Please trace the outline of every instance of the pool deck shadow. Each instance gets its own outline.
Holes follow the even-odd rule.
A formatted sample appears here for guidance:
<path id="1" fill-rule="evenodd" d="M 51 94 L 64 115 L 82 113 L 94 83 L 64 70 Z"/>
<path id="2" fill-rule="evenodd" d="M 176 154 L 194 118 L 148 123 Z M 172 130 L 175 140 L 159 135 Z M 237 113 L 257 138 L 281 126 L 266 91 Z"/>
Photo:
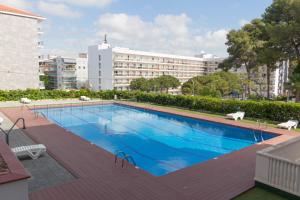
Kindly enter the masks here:
<path id="1" fill-rule="evenodd" d="M 42 117 L 36 118 L 33 112 L 26 108 L 2 108 L 1 110 L 10 120 L 14 121 L 19 117 L 25 117 L 27 128 L 25 132 L 34 142 L 46 144 L 48 154 L 53 157 L 56 161 L 76 177 L 73 181 L 49 187 L 30 193 L 30 200 L 63 200 L 67 199 L 78 200 L 133 200 L 137 199 L 144 200 L 177 200 L 195 200 L 199 199 L 212 200 L 223 200 L 230 199 L 249 189 L 254 186 L 255 159 L 256 151 L 264 148 L 274 143 L 273 142 L 258 144 L 220 157 L 216 159 L 195 165 L 160 177 L 156 177 L 140 169 L 137 169 L 130 165 L 122 169 L 121 166 L 115 166 L 114 161 L 114 155 L 104 150 L 52 123 Z M 185 113 L 193 118 L 198 117 L 191 114 Z M 293 133 L 285 134 L 284 135 L 293 137 Z"/>

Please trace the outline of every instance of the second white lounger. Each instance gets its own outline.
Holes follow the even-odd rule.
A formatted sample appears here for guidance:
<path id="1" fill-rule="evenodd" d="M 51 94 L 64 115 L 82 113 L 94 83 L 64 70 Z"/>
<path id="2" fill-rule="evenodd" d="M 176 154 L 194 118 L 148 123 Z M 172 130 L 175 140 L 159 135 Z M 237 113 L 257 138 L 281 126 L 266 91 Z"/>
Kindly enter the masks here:
<path id="1" fill-rule="evenodd" d="M 291 130 L 291 128 L 292 128 L 296 129 L 298 125 L 299 122 L 296 120 L 290 120 L 284 123 L 281 123 L 277 125 L 279 128 L 283 128 L 286 129 Z"/>
<path id="2" fill-rule="evenodd" d="M 239 112 L 227 114 L 226 117 L 230 119 L 239 120 L 237 119 L 243 120 L 245 113 L 246 112 L 240 112 L 239 110 Z"/>
<path id="3" fill-rule="evenodd" d="M 11 149 L 14 154 L 18 157 L 27 156 L 31 157 L 32 159 L 36 159 L 40 157 L 45 151 L 46 153 L 46 149 L 45 145 L 41 144 L 36 144 L 38 145 L 32 145 L 16 147 Z"/>

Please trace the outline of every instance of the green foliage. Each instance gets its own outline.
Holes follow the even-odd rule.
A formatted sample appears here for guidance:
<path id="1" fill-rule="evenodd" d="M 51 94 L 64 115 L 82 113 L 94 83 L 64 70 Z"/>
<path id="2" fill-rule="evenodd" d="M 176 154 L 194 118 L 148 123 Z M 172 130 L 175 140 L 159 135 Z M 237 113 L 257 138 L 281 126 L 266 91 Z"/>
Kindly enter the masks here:
<path id="1" fill-rule="evenodd" d="M 21 99 L 19 98 L 26 97 L 34 100 L 51 99 L 61 99 L 74 98 L 78 98 L 81 96 L 87 96 L 93 98 L 99 98 L 109 100 L 114 98 L 114 95 L 116 95 L 121 99 L 131 99 L 135 98 L 135 96 L 136 92 L 122 91 L 109 90 L 107 91 L 100 91 L 96 92 L 88 90 L 73 90 L 69 91 L 59 90 L 42 90 L 28 89 L 26 90 L 16 90 L 6 91 L 0 90 L 0 101 L 17 101 Z"/>
<path id="2" fill-rule="evenodd" d="M 136 99 L 141 102 L 148 102 L 157 104 L 162 105 L 166 105 L 186 108 L 195 110 L 226 114 L 240 110 L 246 112 L 246 117 L 264 119 L 281 122 L 286 121 L 290 119 L 300 119 L 300 103 L 289 103 L 274 101 L 254 101 L 250 100 L 244 101 L 228 99 L 229 100 L 223 100 L 219 98 L 208 97 L 194 96 L 189 96 L 179 95 L 175 96 L 166 94 L 146 93 L 136 93 Z"/>
<path id="3" fill-rule="evenodd" d="M 137 78 L 139 79 L 135 79 L 131 81 L 130 85 L 130 89 L 133 90 L 148 91 L 146 92 L 150 91 L 150 87 L 149 82 L 147 79 L 143 78 Z"/>
<path id="4" fill-rule="evenodd" d="M 242 90 L 242 82 L 239 77 L 235 74 L 228 72 L 222 71 L 224 72 L 218 72 L 210 75 L 204 76 L 198 76 L 191 79 L 182 85 L 182 93 L 185 94 L 191 94 L 205 96 L 219 97 L 228 96 L 233 92 L 241 94 Z"/>
<path id="5" fill-rule="evenodd" d="M 162 92 L 164 91 L 169 92 L 167 91 L 171 88 L 176 88 L 180 86 L 180 83 L 178 79 L 172 76 L 168 75 L 165 75 L 154 78 L 148 80 L 144 78 L 139 78 L 132 81 L 131 80 L 130 86 L 131 90 L 136 90 L 149 92 L 150 91 L 158 91 Z"/>
<path id="6" fill-rule="evenodd" d="M 290 82 L 291 87 L 296 95 L 296 100 L 300 101 L 300 46 L 300 0 L 274 0 L 271 6 L 269 6 L 263 16 L 263 20 L 267 25 L 266 29 L 270 37 L 270 41 L 276 45 L 277 47 L 281 49 L 281 53 L 285 56 L 284 57 L 290 61 L 290 66 L 295 69 L 291 75 Z"/>

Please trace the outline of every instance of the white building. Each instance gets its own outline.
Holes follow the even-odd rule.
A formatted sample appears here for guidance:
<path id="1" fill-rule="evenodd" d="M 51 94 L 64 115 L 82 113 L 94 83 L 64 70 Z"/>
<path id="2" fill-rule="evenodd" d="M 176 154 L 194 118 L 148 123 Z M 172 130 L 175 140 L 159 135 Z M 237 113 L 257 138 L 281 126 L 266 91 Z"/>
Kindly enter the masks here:
<path id="1" fill-rule="evenodd" d="M 79 89 L 83 88 L 87 88 L 89 87 L 88 80 L 88 58 L 86 53 L 80 53 L 78 57 L 77 59 L 76 57 L 76 70 L 77 88 Z"/>
<path id="2" fill-rule="evenodd" d="M 40 24 L 44 19 L 44 18 L 29 12 L 4 5 L 0 4 L 0 53 L 1 57 L 0 62 L 0 89 L 6 90 L 15 89 L 39 88 L 39 70 L 38 59 L 39 49 L 43 43 L 40 40 L 41 31 Z"/>
<path id="3" fill-rule="evenodd" d="M 110 90 L 114 89 L 119 90 L 128 90 L 132 80 L 143 77 L 148 79 L 164 75 L 170 75 L 178 78 L 181 83 L 183 83 L 196 76 L 204 75 L 204 59 L 202 58 L 182 56 L 149 52 L 131 50 L 127 48 L 118 48 L 120 47 L 112 48 L 106 41 L 103 44 L 90 46 L 88 50 L 88 63 L 89 83 L 92 90 Z M 177 94 L 180 90 L 175 89 L 170 91 Z"/>
<path id="4" fill-rule="evenodd" d="M 42 56 L 39 63 L 40 67 L 39 71 L 41 75 L 46 75 L 49 79 L 49 85 L 47 89 L 73 89 L 88 88 L 88 79 L 87 58 L 87 54 L 81 54 L 76 58 L 70 58 L 58 56 Z"/>

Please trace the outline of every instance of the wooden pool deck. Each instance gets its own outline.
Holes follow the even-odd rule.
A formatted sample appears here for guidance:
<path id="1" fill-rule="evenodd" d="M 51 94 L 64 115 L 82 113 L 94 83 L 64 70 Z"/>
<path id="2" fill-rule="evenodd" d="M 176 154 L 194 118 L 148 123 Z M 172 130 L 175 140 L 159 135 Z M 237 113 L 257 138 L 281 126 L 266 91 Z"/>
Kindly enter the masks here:
<path id="1" fill-rule="evenodd" d="M 46 145 L 48 153 L 75 176 L 75 180 L 69 182 L 39 190 L 30 194 L 30 200 L 64 200 L 68 199 L 77 200 L 170 200 L 223 200 L 230 199 L 249 189 L 254 186 L 255 155 L 256 151 L 285 139 L 296 136 L 295 132 L 291 132 L 275 129 L 281 134 L 286 137 L 262 144 L 258 144 L 227 155 L 222 156 L 217 159 L 198 164 L 160 177 L 156 177 L 142 170 L 136 169 L 130 165 L 122 169 L 120 165 L 115 166 L 114 161 L 114 155 L 104 150 L 73 134 L 41 117 L 36 118 L 33 112 L 26 108 L 15 107 L 13 108 L 1 108 L 0 111 L 13 121 L 20 117 L 24 117 L 27 125 L 26 134 L 37 143 L 42 143 Z M 149 107 L 130 103 L 125 103 L 128 105 L 141 107 L 165 112 L 165 111 L 201 119 L 204 116 L 188 113 L 178 113 L 153 106 Z M 220 122 L 221 118 L 213 118 L 209 119 L 220 123 L 225 122 L 233 125 L 246 126 L 250 125 L 228 120 Z"/>

